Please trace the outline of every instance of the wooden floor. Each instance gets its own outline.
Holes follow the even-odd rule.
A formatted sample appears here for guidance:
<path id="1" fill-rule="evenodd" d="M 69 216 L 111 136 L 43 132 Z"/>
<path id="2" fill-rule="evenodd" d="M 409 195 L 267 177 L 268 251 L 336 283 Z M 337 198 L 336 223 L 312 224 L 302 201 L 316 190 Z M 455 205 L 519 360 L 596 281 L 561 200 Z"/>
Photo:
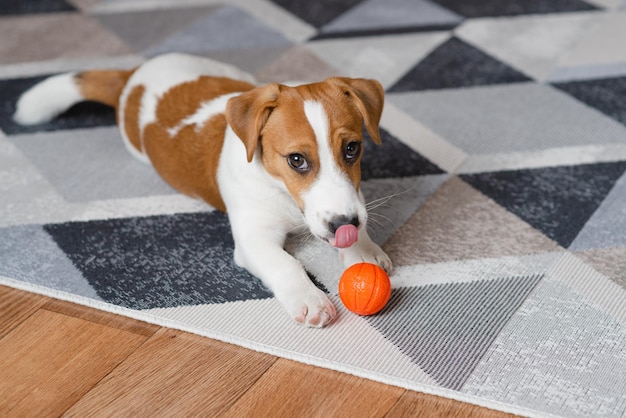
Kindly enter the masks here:
<path id="1" fill-rule="evenodd" d="M 49 416 L 216 416 L 239 417 L 293 416 L 390 417 L 418 416 L 423 417 L 502 417 L 507 415 L 486 409 L 377 383 L 349 375 L 305 365 L 190 334 L 161 327 L 6 287 L 0 286 L 0 416 L 40 417 Z"/>

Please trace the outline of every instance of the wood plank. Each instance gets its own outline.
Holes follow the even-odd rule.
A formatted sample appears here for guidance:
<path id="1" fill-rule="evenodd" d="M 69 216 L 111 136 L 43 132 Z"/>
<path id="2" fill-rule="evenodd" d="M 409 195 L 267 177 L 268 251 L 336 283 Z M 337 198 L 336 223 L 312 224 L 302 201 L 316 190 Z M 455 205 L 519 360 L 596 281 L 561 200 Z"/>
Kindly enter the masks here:
<path id="1" fill-rule="evenodd" d="M 230 407 L 276 361 L 274 357 L 194 335 L 173 330 L 162 329 L 69 410 L 66 416 L 217 416 Z"/>
<path id="2" fill-rule="evenodd" d="M 305 365 L 284 359 L 279 359 L 274 365 L 224 416 L 231 417 L 254 416 L 272 416 L 291 417 L 302 416 L 313 417 L 317 416 L 376 417 L 383 416 L 395 403 L 406 390 L 358 378 L 354 376 L 326 369 Z"/>
<path id="3" fill-rule="evenodd" d="M 478 406 L 445 398 L 412 391 L 407 391 L 393 407 L 386 416 L 390 418 L 400 418 L 410 416 L 418 416 L 421 418 L 445 418 L 449 417 L 462 418 L 509 418 L 515 416 L 512 415 Z"/>
<path id="4" fill-rule="evenodd" d="M 48 300 L 41 308 L 51 311 L 93 322 L 148 337 L 150 337 L 161 328 L 160 326 L 111 313 L 86 307 L 74 303 L 53 299 Z"/>
<path id="5" fill-rule="evenodd" d="M 4 286 L 0 286 L 0 338 L 1 338 L 37 311 L 39 307 L 46 303 L 49 299 L 44 296 L 38 295 Z"/>
<path id="6" fill-rule="evenodd" d="M 0 368 L 2 376 L 0 380 L 0 411 L 9 416 L 57 416 L 62 413 L 79 399 L 133 351 L 145 341 L 145 337 L 79 319 L 40 309 L 3 338 L 0 341 Z"/>

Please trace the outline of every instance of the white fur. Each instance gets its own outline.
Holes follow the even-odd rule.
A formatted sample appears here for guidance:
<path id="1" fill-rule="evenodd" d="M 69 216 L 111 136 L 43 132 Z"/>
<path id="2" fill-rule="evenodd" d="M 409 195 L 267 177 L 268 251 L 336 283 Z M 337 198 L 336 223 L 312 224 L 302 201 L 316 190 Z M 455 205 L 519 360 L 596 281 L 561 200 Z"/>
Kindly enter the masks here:
<path id="1" fill-rule="evenodd" d="M 23 125 L 32 125 L 42 123 L 49 121 L 75 104 L 83 100 L 79 88 L 74 79 L 75 73 L 67 73 L 50 77 L 32 88 L 22 95 L 18 101 L 16 107 L 16 111 L 13 117 L 16 122 Z"/>

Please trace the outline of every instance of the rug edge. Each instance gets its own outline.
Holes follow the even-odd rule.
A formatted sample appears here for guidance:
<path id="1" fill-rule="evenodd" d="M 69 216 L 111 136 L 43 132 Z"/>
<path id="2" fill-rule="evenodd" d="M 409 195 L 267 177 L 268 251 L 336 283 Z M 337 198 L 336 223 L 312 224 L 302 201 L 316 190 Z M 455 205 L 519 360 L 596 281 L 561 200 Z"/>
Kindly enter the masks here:
<path id="1" fill-rule="evenodd" d="M 454 400 L 502 412 L 529 417 L 559 417 L 544 412 L 466 394 L 441 387 L 431 386 L 404 379 L 382 374 L 335 362 L 328 361 L 312 356 L 278 348 L 218 332 L 187 325 L 181 322 L 161 317 L 148 313 L 119 306 L 109 303 L 31 283 L 21 281 L 0 275 L 0 284 L 15 289 L 37 294 L 126 317 L 155 325 L 190 333 L 255 351 L 298 362 L 304 364 L 328 369 L 396 387 Z"/>

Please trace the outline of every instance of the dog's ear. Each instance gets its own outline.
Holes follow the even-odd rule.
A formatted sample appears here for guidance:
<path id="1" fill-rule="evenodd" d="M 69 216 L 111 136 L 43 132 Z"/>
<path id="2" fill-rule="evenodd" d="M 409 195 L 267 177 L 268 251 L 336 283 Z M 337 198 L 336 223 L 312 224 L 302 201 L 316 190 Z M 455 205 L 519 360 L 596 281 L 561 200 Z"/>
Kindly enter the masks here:
<path id="1" fill-rule="evenodd" d="M 333 77 L 326 80 L 339 86 L 348 97 L 352 100 L 363 117 L 366 129 L 373 140 L 376 144 L 380 144 L 381 140 L 378 126 L 381 118 L 384 102 L 384 90 L 382 86 L 378 81 L 370 79 Z"/>
<path id="2" fill-rule="evenodd" d="M 251 162 L 259 142 L 261 132 L 271 112 L 277 105 L 277 100 L 280 93 L 280 85 L 275 83 L 247 91 L 238 96 L 232 98 L 228 101 L 225 114 L 227 122 L 232 128 L 235 133 L 242 141 L 246 149 L 248 162 Z"/>

